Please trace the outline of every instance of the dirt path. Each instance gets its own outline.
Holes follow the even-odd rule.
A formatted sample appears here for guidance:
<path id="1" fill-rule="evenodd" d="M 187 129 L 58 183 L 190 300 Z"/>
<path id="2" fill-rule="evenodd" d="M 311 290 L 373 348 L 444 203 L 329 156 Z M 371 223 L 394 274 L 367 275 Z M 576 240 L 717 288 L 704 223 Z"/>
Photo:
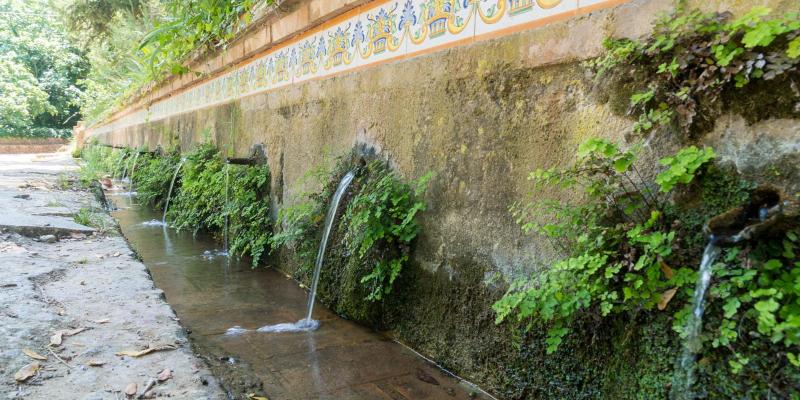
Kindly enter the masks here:
<path id="1" fill-rule="evenodd" d="M 102 211 L 90 192 L 71 189 L 70 176 L 75 175 L 75 165 L 66 153 L 42 155 L 0 155 L 0 304 L 0 398 L 51 399 L 108 399 L 168 397 L 183 399 L 225 399 L 214 377 L 191 352 L 184 332 L 160 290 L 155 288 L 143 264 L 137 261 L 124 239 L 118 234 L 112 219 Z M 136 351 L 149 348 L 157 349 L 148 354 L 137 357 L 116 354 L 123 351 Z M 81 214 L 80 220 L 89 227 L 75 223 L 73 214 Z M 47 359 L 37 360 L 25 353 L 27 349 L 32 355 Z M 137 392 L 134 396 L 126 396 L 126 389 Z M 154 384 L 146 394 L 148 383 Z"/>

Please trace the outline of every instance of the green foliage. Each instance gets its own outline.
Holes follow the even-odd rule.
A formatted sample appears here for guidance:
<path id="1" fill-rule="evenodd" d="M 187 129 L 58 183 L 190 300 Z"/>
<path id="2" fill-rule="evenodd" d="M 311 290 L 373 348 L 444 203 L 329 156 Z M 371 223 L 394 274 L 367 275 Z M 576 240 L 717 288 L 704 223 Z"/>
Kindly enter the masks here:
<path id="1" fill-rule="evenodd" d="M 146 1 L 140 0 L 74 0 L 67 8 L 69 28 L 73 31 L 77 31 L 85 32 L 89 39 L 95 41 L 99 41 L 113 32 L 115 19 L 120 13 L 128 13 L 136 17 L 141 17 L 147 6 Z"/>
<path id="2" fill-rule="evenodd" d="M 190 72 L 184 64 L 189 55 L 197 51 L 224 49 L 228 41 L 249 22 L 253 14 L 254 0 L 217 0 L 113 1 L 75 0 L 69 11 L 69 21 L 75 35 L 81 38 L 86 46 L 92 70 L 85 84 L 87 93 L 82 98 L 82 109 L 92 121 L 97 121 L 108 115 L 114 107 L 136 95 L 151 82 L 159 82 L 170 74 L 179 75 Z M 273 0 L 258 3 L 262 7 L 272 4 Z"/>
<path id="3" fill-rule="evenodd" d="M 196 49 L 223 43 L 232 38 L 239 28 L 248 22 L 252 16 L 249 12 L 254 4 L 254 0 L 193 0 L 189 1 L 175 0 L 169 0 L 165 2 L 167 14 L 171 17 L 158 22 L 154 28 L 143 37 L 139 47 L 144 61 L 149 65 L 151 76 L 158 79 L 163 73 L 181 74 L 188 71 L 181 63 L 187 55 Z"/>
<path id="4" fill-rule="evenodd" d="M 352 195 L 344 210 L 339 223 L 343 232 L 343 252 L 351 258 L 347 261 L 356 272 L 358 282 L 366 287 L 366 300 L 374 302 L 382 300 L 392 291 L 393 284 L 409 260 L 410 246 L 420 229 L 415 216 L 426 208 L 421 198 L 432 175 L 427 174 L 412 182 L 406 183 L 382 161 L 373 161 L 358 173 L 348 190 Z M 281 229 L 270 239 L 273 250 L 283 246 L 292 250 L 306 268 L 312 266 L 318 245 L 318 233 L 324 220 L 328 204 L 341 177 L 352 168 L 351 163 L 346 160 L 339 162 L 333 172 L 311 170 L 303 179 L 317 178 L 327 181 L 320 193 L 306 193 L 300 196 L 303 200 L 290 206 L 283 207 L 279 214 Z"/>
<path id="5" fill-rule="evenodd" d="M 201 230 L 212 231 L 220 231 L 223 227 L 224 217 L 223 208 L 225 203 L 223 162 L 218 151 L 212 143 L 205 143 L 199 145 L 186 155 L 186 162 L 181 171 L 180 178 L 180 185 L 173 196 L 172 202 L 167 215 L 175 228 L 179 230 L 191 230 L 194 234 Z"/>
<path id="6" fill-rule="evenodd" d="M 660 160 L 661 164 L 669 168 L 661 173 L 654 179 L 662 192 L 669 192 L 679 183 L 687 184 L 691 182 L 695 175 L 697 170 L 706 163 L 712 160 L 715 156 L 713 149 L 709 148 L 699 149 L 693 145 L 682 149 L 674 157 L 667 157 Z"/>
<path id="7" fill-rule="evenodd" d="M 173 225 L 179 230 L 191 230 L 194 234 L 202 230 L 220 236 L 224 235 L 225 219 L 228 218 L 230 253 L 236 256 L 249 256 L 254 267 L 260 263 L 268 252 L 271 235 L 269 192 L 270 175 L 268 166 L 264 165 L 246 168 L 224 164 L 217 149 L 211 143 L 204 143 L 186 154 L 186 160 L 175 186 L 168 214 Z M 84 146 L 81 179 L 86 185 L 104 176 L 121 176 L 123 170 L 132 171 L 135 159 L 136 167 L 131 178 L 137 193 L 137 199 L 144 204 L 159 208 L 163 207 L 176 169 L 181 160 L 180 152 L 171 152 L 164 156 L 148 153 L 139 153 L 138 160 L 131 149 L 116 150 L 90 143 Z"/>
<path id="8" fill-rule="evenodd" d="M 137 163 L 137 167 L 133 174 L 132 178 L 137 194 L 137 200 L 143 204 L 147 204 L 156 208 L 163 209 L 170 183 L 180 159 L 180 154 L 177 152 L 172 152 L 165 156 L 158 156 L 141 154 Z"/>
<path id="9" fill-rule="evenodd" d="M 0 98 L 0 135 L 5 136 L 17 135 L 24 136 L 21 132 L 25 132 L 33 123 L 33 119 L 46 112 L 54 112 L 53 106 L 48 102 L 47 95 L 38 85 L 38 80 L 29 72 L 25 66 L 13 61 L 14 55 L 10 53 L 8 60 L 4 57 L 0 62 L 0 90 L 3 94 Z"/>
<path id="10" fill-rule="evenodd" d="M 400 273 L 408 260 L 409 246 L 419 231 L 419 226 L 415 219 L 417 213 L 425 210 L 425 203 L 418 199 L 424 192 L 431 177 L 430 173 L 409 184 L 404 182 L 381 161 L 374 161 L 367 166 L 367 173 L 371 178 L 350 201 L 343 219 L 348 222 L 346 237 L 348 249 L 361 260 L 370 260 L 375 263 L 372 271 L 360 280 L 371 290 L 367 300 L 376 301 L 391 293 L 393 283 Z"/>
<path id="11" fill-rule="evenodd" d="M 79 181 L 83 187 L 88 187 L 98 180 L 110 174 L 117 166 L 127 153 L 127 150 L 114 151 L 111 147 L 100 146 L 93 143 L 87 143 L 84 147 L 81 153 L 82 159 L 81 168 L 79 172 Z"/>
<path id="12" fill-rule="evenodd" d="M 600 76 L 615 74 L 628 82 L 632 76 L 643 82 L 639 92 L 631 96 L 629 112 L 639 118 L 633 129 L 638 133 L 646 133 L 660 126 L 675 122 L 688 134 L 696 124 L 716 115 L 719 111 L 713 104 L 718 101 L 723 91 L 744 86 L 755 80 L 770 80 L 797 74 L 800 63 L 800 13 L 789 13 L 769 19 L 770 9 L 755 6 L 749 13 L 732 21 L 728 13 L 707 13 L 679 8 L 675 12 L 660 19 L 655 23 L 652 35 L 642 40 L 608 40 L 604 43 L 608 51 L 605 55 L 588 63 Z"/>
<path id="13" fill-rule="evenodd" d="M 691 308 L 691 299 L 697 274 L 691 266 L 699 264 L 699 251 L 707 240 L 699 234 L 701 226 L 709 217 L 746 202 L 752 185 L 731 177 L 723 170 L 706 164 L 713 158 L 713 150 L 688 147 L 660 161 L 666 169 L 651 183 L 636 179 L 635 152 L 625 151 L 607 141 L 591 139 L 579 147 L 579 160 L 571 168 L 536 171 L 530 175 L 537 190 L 582 190 L 583 196 L 575 203 L 560 200 L 513 206 L 512 211 L 526 231 L 532 231 L 553 239 L 567 256 L 530 276 L 513 282 L 505 296 L 493 305 L 498 321 L 513 320 L 526 332 L 544 325 L 548 328 L 544 344 L 547 353 L 557 352 L 581 320 L 605 320 L 656 318 L 661 310 L 670 310 L 675 339 L 682 337 Z M 723 255 L 713 267 L 713 280 L 709 290 L 699 351 L 703 354 L 700 369 L 702 384 L 723 396 L 762 398 L 779 392 L 789 397 L 799 391 L 794 385 L 800 373 L 796 365 L 800 351 L 800 233 L 800 221 L 789 221 L 790 230 L 724 250 Z M 695 203 L 676 205 L 674 191 L 678 188 Z"/>
<path id="14" fill-rule="evenodd" d="M 688 268 L 671 268 L 670 264 L 676 233 L 663 217 L 662 200 L 639 177 L 634 166 L 635 158 L 634 151 L 622 151 L 617 145 L 601 139 L 591 139 L 579 146 L 577 162 L 571 168 L 534 171 L 530 177 L 537 190 L 556 188 L 563 190 L 582 189 L 584 196 L 578 203 L 548 200 L 532 204 L 512 206 L 512 211 L 524 230 L 536 232 L 552 239 L 569 256 L 554 263 L 534 277 L 515 281 L 504 297 L 494 304 L 498 324 L 512 316 L 529 330 L 535 321 L 549 324 L 547 351 L 552 354 L 570 331 L 569 325 L 578 313 L 587 313 L 603 317 L 613 314 L 632 315 L 642 310 L 663 309 L 677 290 L 693 284 L 695 272 Z M 681 173 L 673 172 L 680 182 L 688 182 L 696 174 L 701 163 L 696 166 L 684 168 Z M 677 155 L 666 160 L 687 160 L 692 151 L 684 149 Z M 663 161 L 672 170 L 674 161 Z"/>
<path id="15" fill-rule="evenodd" d="M 269 249 L 269 243 L 271 236 L 270 206 L 269 202 L 270 180 L 269 166 L 265 165 L 246 168 L 228 165 L 229 178 L 230 201 L 226 204 L 225 213 L 229 219 L 230 253 L 239 255 L 246 254 L 251 258 L 253 267 L 257 266 Z"/>
<path id="16" fill-rule="evenodd" d="M 76 223 L 86 226 L 96 228 L 99 233 L 106 233 L 112 229 L 112 227 L 102 215 L 97 212 L 99 211 L 88 207 L 83 207 L 76 213 L 75 213 L 73 218 Z"/>
<path id="17" fill-rule="evenodd" d="M 318 228 L 324 215 L 322 202 L 313 197 L 307 195 L 301 196 L 303 200 L 292 205 L 288 205 L 281 208 L 278 214 L 279 228 L 271 238 L 269 244 L 272 249 L 277 249 L 284 247 L 293 251 L 301 263 L 301 269 L 307 270 L 313 265 L 317 244 L 315 240 L 316 236 L 314 233 Z"/>
<path id="18" fill-rule="evenodd" d="M 79 120 L 77 101 L 83 91 L 78 81 L 86 74 L 88 66 L 81 51 L 72 44 L 65 27 L 47 3 L 11 0 L 0 3 L 0 88 L 0 136 L 29 137 L 67 137 L 71 135 L 70 127 Z"/>
<path id="19" fill-rule="evenodd" d="M 739 372 L 747 363 L 742 361 L 759 355 L 748 353 L 747 349 L 752 346 L 752 342 L 762 341 L 785 357 L 784 362 L 792 363 L 800 345 L 800 255 L 800 228 L 794 228 L 783 235 L 759 242 L 751 248 L 735 247 L 726 250 L 723 258 L 714 267 L 715 285 L 711 287 L 709 309 L 717 312 L 718 318 L 706 329 L 705 344 L 714 347 L 733 351 L 728 361 L 734 373 Z M 676 322 L 675 329 L 681 333 L 682 327 Z"/>
<path id="20" fill-rule="evenodd" d="M 291 204 L 285 204 L 279 209 L 275 232 L 270 239 L 269 245 L 273 251 L 282 248 L 289 250 L 300 264 L 295 275 L 300 275 L 310 271 L 313 266 L 319 243 L 318 232 L 325 217 L 326 210 L 325 206 L 334 192 L 336 183 L 332 177 L 340 175 L 339 169 L 345 168 L 345 163 L 339 162 L 337 170 L 332 172 L 322 167 L 312 168 L 305 172 L 296 185 L 303 189 L 297 194 L 295 202 Z M 322 190 L 318 192 L 312 189 L 304 189 L 308 186 L 313 187 L 322 186 Z"/>

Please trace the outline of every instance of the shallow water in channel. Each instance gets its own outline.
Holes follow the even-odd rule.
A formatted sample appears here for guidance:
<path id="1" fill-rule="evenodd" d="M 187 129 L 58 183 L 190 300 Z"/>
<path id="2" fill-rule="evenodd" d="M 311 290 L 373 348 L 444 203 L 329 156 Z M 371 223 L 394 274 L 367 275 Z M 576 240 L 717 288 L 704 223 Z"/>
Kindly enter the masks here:
<path id="1" fill-rule="evenodd" d="M 380 334 L 339 317 L 320 304 L 315 305 L 313 317 L 320 325 L 315 331 L 283 332 L 280 328 L 269 332 L 255 331 L 260 327 L 294 323 L 305 317 L 308 294 L 293 280 L 270 268 L 251 269 L 247 262 L 238 262 L 222 253 L 222 245 L 203 235 L 193 237 L 190 232 L 177 233 L 174 229 L 158 224 L 160 213 L 142 207 L 128 197 L 108 193 L 109 200 L 119 208 L 111 213 L 118 221 L 124 235 L 149 269 L 156 286 L 164 291 L 167 300 L 188 332 L 194 349 L 210 366 L 229 392 L 238 398 L 244 393 L 265 394 L 271 399 L 454 399 L 489 398 L 473 387 L 452 377 L 410 350 Z M 226 330 L 237 325 L 246 330 L 234 335 L 225 335 Z M 470 392 L 478 395 L 470 398 Z"/>

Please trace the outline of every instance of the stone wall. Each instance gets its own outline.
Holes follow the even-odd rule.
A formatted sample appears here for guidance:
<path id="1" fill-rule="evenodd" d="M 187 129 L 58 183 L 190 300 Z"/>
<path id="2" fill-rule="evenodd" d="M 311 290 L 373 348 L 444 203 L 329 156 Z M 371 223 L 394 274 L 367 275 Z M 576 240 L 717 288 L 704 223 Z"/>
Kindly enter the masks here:
<path id="1" fill-rule="evenodd" d="M 671 1 L 637 0 L 628 2 L 613 1 L 575 10 L 552 21 L 497 37 L 468 41 L 437 51 L 414 55 L 317 79 L 306 79 L 197 108 L 125 125 L 110 123 L 90 128 L 90 134 L 105 144 L 187 149 L 208 138 L 232 156 L 247 156 L 253 144 L 264 143 L 271 169 L 274 203 L 280 206 L 295 203 L 300 192 L 311 189 L 303 175 L 316 166 L 332 167 L 337 158 L 362 143 L 372 145 L 406 178 L 416 178 L 430 171 L 436 172 L 425 198 L 430 207 L 421 217 L 422 230 L 409 274 L 419 278 L 404 296 L 403 318 L 395 325 L 397 338 L 491 391 L 509 397 L 535 396 L 515 385 L 543 378 L 545 370 L 524 379 L 508 371 L 515 365 L 547 367 L 546 363 L 532 363 L 511 344 L 511 333 L 493 324 L 494 316 L 489 306 L 505 290 L 502 281 L 533 272 L 555 256 L 547 240 L 523 235 L 507 209 L 512 203 L 552 194 L 529 192 L 528 173 L 534 169 L 570 164 L 577 144 L 592 136 L 623 139 L 633 122 L 613 110 L 613 100 L 590 80 L 579 62 L 600 53 L 603 37 L 635 37 L 646 33 L 657 14 L 672 9 Z M 785 186 L 797 188 L 798 120 L 790 119 L 762 121 L 752 125 L 737 115 L 727 115 L 705 139 L 717 148 L 722 159 L 756 175 L 775 154 L 793 162 L 782 173 Z M 698 7 L 742 13 L 753 5 L 735 1 L 695 2 Z M 604 375 L 600 382 L 579 383 L 607 393 L 624 390 L 612 388 L 624 378 Z M 602 370 L 604 352 L 598 349 L 595 355 L 572 360 L 576 369 L 584 361 Z M 791 1 L 765 1 L 776 10 L 797 9 Z M 674 149 L 670 143 L 660 143 L 655 155 Z M 295 268 L 291 261 L 282 260 L 284 269 Z"/>

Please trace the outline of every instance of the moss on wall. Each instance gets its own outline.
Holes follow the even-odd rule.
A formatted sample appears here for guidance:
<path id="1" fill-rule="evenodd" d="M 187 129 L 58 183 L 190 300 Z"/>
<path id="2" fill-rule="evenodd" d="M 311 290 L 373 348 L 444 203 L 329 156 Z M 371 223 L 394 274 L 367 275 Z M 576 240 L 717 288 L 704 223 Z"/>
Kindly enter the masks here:
<path id="1" fill-rule="evenodd" d="M 588 36 L 599 41 L 605 33 L 623 30 L 625 18 L 656 3 L 639 1 L 615 14 L 603 11 L 581 19 L 329 79 L 309 82 L 116 132 L 106 140 L 119 144 L 190 148 L 208 132 L 217 145 L 232 155 L 245 156 L 253 143 L 265 144 L 272 174 L 273 204 L 292 205 L 303 191 L 322 192 L 325 202 L 344 172 L 336 167 L 335 156 L 348 154 L 357 144 L 368 143 L 385 155 L 400 174 L 410 179 L 435 170 L 426 198 L 429 208 L 421 217 L 422 231 L 415 245 L 412 262 L 398 280 L 395 295 L 382 303 L 368 303 L 358 279 L 363 273 L 338 243 L 344 229 L 340 224 L 334 232 L 318 298 L 341 315 L 393 331 L 397 338 L 456 372 L 504 398 L 610 398 L 663 398 L 667 392 L 677 347 L 667 314 L 633 320 L 578 320 L 575 331 L 553 356 L 545 356 L 543 328 L 524 338 L 507 325 L 497 326 L 490 306 L 506 289 L 502 280 L 533 272 L 556 255 L 545 239 L 523 235 L 507 209 L 512 202 L 555 195 L 551 193 L 528 193 L 527 175 L 531 170 L 568 164 L 578 143 L 589 137 L 624 138 L 632 123 L 624 116 L 632 86 L 622 81 L 614 91 L 598 88 L 572 57 L 555 58 L 558 63 L 544 66 L 537 60 L 543 48 L 563 34 L 576 35 L 566 46 Z M 691 197 L 703 199 L 710 208 L 699 209 L 685 202 L 686 231 L 695 233 L 706 215 L 731 203 L 712 199 L 738 200 L 742 183 L 726 169 L 710 187 L 694 187 Z M 753 97 L 733 103 L 749 120 L 791 115 L 785 100 L 769 103 Z M 308 260 L 284 249 L 271 260 L 307 284 L 310 280 Z M 797 151 L 775 164 L 790 179 L 797 176 Z M 329 181 L 312 183 L 303 177 L 316 166 L 335 171 Z M 775 110 L 748 116 L 753 100 Z M 702 238 L 687 234 L 685 243 L 696 245 Z M 774 131 L 771 125 L 763 125 L 766 137 Z M 771 179 L 763 167 L 759 176 Z M 318 244 L 318 235 L 307 240 Z"/>

